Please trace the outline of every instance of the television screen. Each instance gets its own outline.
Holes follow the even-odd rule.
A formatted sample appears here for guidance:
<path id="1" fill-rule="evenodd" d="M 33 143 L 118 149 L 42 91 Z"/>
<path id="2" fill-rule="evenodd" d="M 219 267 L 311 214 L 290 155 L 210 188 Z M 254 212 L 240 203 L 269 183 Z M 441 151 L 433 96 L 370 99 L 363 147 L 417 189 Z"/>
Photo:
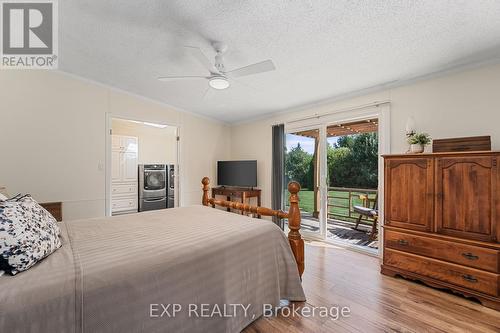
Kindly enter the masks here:
<path id="1" fill-rule="evenodd" d="M 257 160 L 247 160 L 245 161 L 217 161 L 217 181 L 218 185 L 229 186 L 252 187 L 257 187 Z"/>

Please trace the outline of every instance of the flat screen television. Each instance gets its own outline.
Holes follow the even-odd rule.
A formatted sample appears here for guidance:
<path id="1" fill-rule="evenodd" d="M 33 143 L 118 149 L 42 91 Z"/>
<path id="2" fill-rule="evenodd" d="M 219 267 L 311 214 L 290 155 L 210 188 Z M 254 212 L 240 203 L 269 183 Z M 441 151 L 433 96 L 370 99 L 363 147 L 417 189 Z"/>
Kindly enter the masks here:
<path id="1" fill-rule="evenodd" d="M 244 160 L 242 161 L 217 161 L 217 182 L 219 186 L 249 187 L 257 187 L 257 160 Z"/>

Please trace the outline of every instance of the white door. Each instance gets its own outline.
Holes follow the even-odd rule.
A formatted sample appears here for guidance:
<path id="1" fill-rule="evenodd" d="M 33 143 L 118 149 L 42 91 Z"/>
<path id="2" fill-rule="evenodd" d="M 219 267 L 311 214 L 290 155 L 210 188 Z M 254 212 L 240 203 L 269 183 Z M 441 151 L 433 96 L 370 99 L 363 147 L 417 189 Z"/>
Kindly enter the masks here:
<path id="1" fill-rule="evenodd" d="M 116 150 L 113 150 L 111 154 L 111 167 L 112 165 L 111 172 L 111 177 L 112 181 L 120 181 L 122 176 L 121 175 L 121 152 Z"/>
<path id="2" fill-rule="evenodd" d="M 113 151 L 117 150 L 121 150 L 122 148 L 122 143 L 121 136 L 116 135 L 112 135 L 112 149 Z"/>
<path id="3" fill-rule="evenodd" d="M 122 139 L 122 146 L 125 152 L 138 152 L 138 139 L 135 137 L 131 137 L 123 136 Z"/>
<path id="4" fill-rule="evenodd" d="M 123 166 L 122 170 L 123 172 L 122 177 L 122 181 L 137 181 L 138 174 L 137 165 L 137 153 L 135 152 L 124 152 L 123 155 Z"/>

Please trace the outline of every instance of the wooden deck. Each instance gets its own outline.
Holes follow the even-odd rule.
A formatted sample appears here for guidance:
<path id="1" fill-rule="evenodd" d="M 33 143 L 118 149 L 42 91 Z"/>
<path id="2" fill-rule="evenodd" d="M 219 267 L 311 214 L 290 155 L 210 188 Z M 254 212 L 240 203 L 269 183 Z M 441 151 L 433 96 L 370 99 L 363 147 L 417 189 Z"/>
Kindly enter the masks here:
<path id="1" fill-rule="evenodd" d="M 332 219 L 328 219 L 327 228 L 327 238 L 330 240 L 341 242 L 347 245 L 353 245 L 362 247 L 366 247 L 372 250 L 378 250 L 378 239 L 372 240 L 370 238 L 370 233 L 371 227 L 361 224 L 360 223 L 359 230 L 353 230 L 352 228 L 355 224 L 351 222 Z M 303 215 L 301 224 L 303 231 L 315 232 L 319 232 L 319 221 L 311 216 L 305 216 Z"/>
<path id="2" fill-rule="evenodd" d="M 259 318 L 243 332 L 357 332 L 482 332 L 500 332 L 500 312 L 484 307 L 479 304 L 456 295 L 402 279 L 383 276 L 379 273 L 379 262 L 376 258 L 321 243 L 307 243 L 306 248 L 306 267 L 303 278 L 303 284 L 308 301 L 301 306 L 349 306 L 351 316 L 335 320 L 331 317 L 321 318 L 317 316 L 308 318 L 300 316 Z"/>

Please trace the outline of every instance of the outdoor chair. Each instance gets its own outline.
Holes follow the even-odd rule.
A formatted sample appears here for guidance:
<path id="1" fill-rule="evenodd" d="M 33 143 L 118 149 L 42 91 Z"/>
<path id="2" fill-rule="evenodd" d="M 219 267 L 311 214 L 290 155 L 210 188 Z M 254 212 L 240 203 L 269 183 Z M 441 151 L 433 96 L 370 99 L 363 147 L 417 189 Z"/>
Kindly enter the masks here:
<path id="1" fill-rule="evenodd" d="M 363 202 L 363 206 L 353 206 L 354 212 L 358 213 L 359 216 L 353 229 L 357 230 L 360 222 L 363 217 L 368 217 L 373 219 L 372 228 L 370 236 L 370 240 L 374 240 L 377 233 L 378 211 L 378 193 L 375 198 L 371 199 L 366 195 L 359 195 L 360 198 Z M 370 207 L 370 203 L 374 203 L 371 205 Z"/>

